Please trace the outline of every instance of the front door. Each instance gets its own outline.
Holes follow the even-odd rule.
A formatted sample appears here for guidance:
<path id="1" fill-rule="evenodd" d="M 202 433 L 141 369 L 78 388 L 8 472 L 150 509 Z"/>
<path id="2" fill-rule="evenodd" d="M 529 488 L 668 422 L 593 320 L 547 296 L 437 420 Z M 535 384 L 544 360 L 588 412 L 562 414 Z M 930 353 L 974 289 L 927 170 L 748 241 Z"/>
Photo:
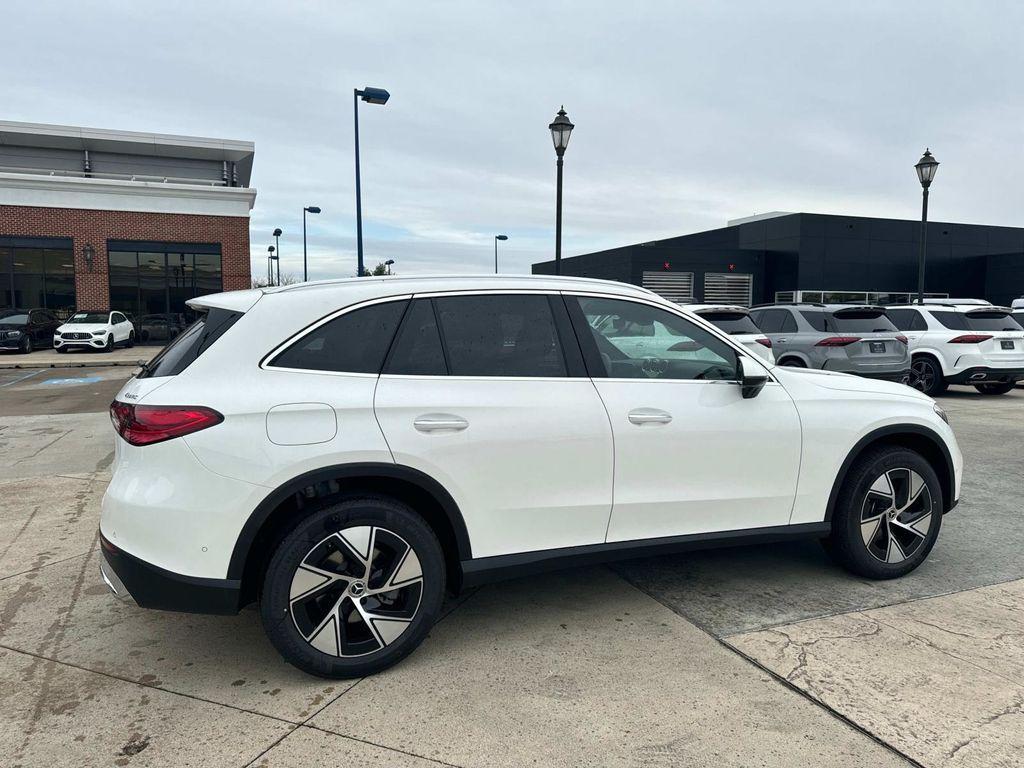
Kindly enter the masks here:
<path id="1" fill-rule="evenodd" d="M 375 392 L 375 413 L 396 462 L 425 472 L 443 485 L 459 505 L 471 539 L 474 558 L 604 542 L 612 501 L 613 446 L 609 421 L 593 383 L 586 376 L 561 297 L 535 293 L 447 294 L 415 298 L 397 335 Z"/>
<path id="2" fill-rule="evenodd" d="M 586 344 L 594 344 L 593 357 L 600 360 L 601 369 L 593 380 L 611 419 L 615 446 L 614 500 L 607 541 L 622 541 L 783 525 L 788 523 L 795 495 L 801 451 L 801 434 L 797 413 L 791 398 L 780 385 L 770 381 L 755 398 L 743 399 L 737 380 L 737 351 L 709 331 L 669 309 L 638 301 L 585 296 L 567 297 Z M 678 340 L 672 345 L 662 345 L 650 356 L 612 334 L 623 328 L 660 328 Z M 752 357 L 744 356 L 744 365 L 759 366 Z"/>

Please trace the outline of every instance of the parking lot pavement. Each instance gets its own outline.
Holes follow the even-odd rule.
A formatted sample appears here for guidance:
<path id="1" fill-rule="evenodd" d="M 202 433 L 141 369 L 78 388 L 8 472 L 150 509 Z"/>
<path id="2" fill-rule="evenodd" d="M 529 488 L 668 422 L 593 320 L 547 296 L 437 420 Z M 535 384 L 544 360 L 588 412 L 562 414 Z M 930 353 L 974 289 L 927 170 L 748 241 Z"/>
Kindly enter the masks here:
<path id="1" fill-rule="evenodd" d="M 70 350 L 62 354 L 52 349 L 41 349 L 26 355 L 15 352 L 0 351 L 0 370 L 49 368 L 104 367 L 120 366 L 133 367 L 152 358 L 163 348 L 159 346 L 138 346 L 130 348 L 118 348 L 108 353 L 91 350 Z"/>
<path id="2" fill-rule="evenodd" d="M 867 583 L 827 564 L 816 543 L 729 550 L 584 570 L 488 586 L 448 605 L 448 613 L 417 652 L 393 670 L 357 682 L 313 679 L 284 664 L 265 638 L 253 608 L 233 617 L 205 617 L 147 611 L 113 599 L 98 579 L 96 537 L 100 498 L 109 479 L 112 447 L 106 392 L 78 398 L 83 414 L 9 416 L 12 391 L 26 412 L 44 410 L 39 389 L 20 395 L 22 383 L 0 389 L 0 445 L 7 470 L 0 478 L 0 755 L 19 766 L 103 765 L 302 766 L 324 762 L 423 768 L 428 765 L 905 765 L 951 766 L 1014 765 L 1022 745 L 1024 583 L 1019 554 L 1023 536 L 1016 509 L 1022 470 L 1017 432 L 1024 416 L 1024 391 L 998 398 L 956 393 L 944 398 L 970 466 L 961 507 L 946 519 L 939 545 L 922 570 L 900 581 Z"/>
<path id="3" fill-rule="evenodd" d="M 0 370 L 0 415 L 7 416 L 73 414 L 105 410 L 124 383 L 138 369 L 127 367 L 60 369 Z"/>

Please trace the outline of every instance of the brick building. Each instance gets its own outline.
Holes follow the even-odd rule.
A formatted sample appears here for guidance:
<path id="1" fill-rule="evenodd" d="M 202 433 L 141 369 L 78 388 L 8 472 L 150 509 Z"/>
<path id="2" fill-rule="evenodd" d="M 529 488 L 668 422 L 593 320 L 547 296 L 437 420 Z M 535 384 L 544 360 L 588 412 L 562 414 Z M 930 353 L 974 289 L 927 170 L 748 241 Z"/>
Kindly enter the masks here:
<path id="1" fill-rule="evenodd" d="M 257 193 L 249 185 L 255 145 L 247 142 L 0 121 L 0 308 L 47 308 L 62 317 L 75 309 L 117 309 L 136 316 L 186 313 L 185 301 L 196 295 L 250 287 L 249 216 Z"/>

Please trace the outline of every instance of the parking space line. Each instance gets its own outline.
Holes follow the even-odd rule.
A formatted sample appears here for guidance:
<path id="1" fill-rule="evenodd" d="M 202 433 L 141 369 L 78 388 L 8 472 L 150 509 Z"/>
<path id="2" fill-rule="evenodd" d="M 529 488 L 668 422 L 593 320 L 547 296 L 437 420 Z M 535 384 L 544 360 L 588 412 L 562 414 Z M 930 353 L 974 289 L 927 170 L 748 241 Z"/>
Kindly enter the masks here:
<path id="1" fill-rule="evenodd" d="M 4 384 L 0 384 L 0 388 L 11 386 L 41 373 L 44 369 L 38 369 L 32 371 L 24 376 L 20 378 L 10 382 Z"/>

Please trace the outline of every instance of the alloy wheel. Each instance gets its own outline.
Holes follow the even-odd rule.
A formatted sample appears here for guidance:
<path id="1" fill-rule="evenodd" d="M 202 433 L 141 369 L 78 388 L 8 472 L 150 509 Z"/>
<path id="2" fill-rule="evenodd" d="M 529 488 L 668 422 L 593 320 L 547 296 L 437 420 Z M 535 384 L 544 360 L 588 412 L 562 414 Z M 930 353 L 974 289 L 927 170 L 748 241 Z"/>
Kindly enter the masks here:
<path id="1" fill-rule="evenodd" d="M 926 393 L 932 390 L 936 382 L 936 373 L 933 365 L 926 360 L 919 359 L 912 362 L 907 384 L 912 387 L 918 390 Z"/>
<path id="2" fill-rule="evenodd" d="M 874 481 L 867 493 L 862 508 L 860 528 L 863 541 L 868 551 L 875 559 L 888 564 L 898 564 L 913 556 L 927 538 L 932 523 L 933 505 L 931 492 L 921 475 L 907 467 L 887 470 Z"/>
<path id="3" fill-rule="evenodd" d="M 340 657 L 363 656 L 380 650 L 394 643 L 412 623 L 419 608 L 423 590 L 423 575 L 420 561 L 415 551 L 404 539 L 388 529 L 377 526 L 358 526 L 343 529 L 326 537 L 309 550 L 293 574 L 289 597 L 289 608 L 295 628 L 310 645 L 325 654 Z"/>

